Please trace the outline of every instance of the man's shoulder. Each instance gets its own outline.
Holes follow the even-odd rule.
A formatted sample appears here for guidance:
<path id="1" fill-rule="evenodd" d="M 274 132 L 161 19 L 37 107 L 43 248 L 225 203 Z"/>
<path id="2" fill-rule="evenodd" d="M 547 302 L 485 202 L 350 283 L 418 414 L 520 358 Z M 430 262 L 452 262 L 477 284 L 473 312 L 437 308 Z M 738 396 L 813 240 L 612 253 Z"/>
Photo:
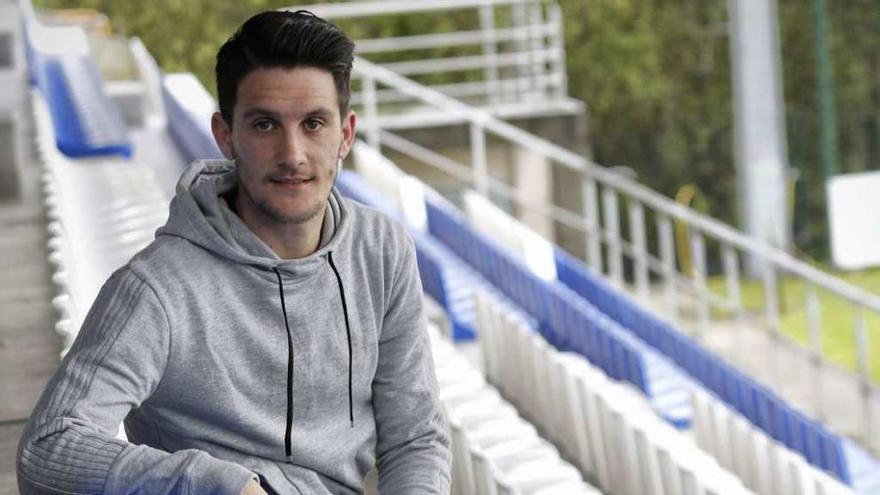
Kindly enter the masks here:
<path id="1" fill-rule="evenodd" d="M 381 211 L 350 198 L 344 198 L 352 218 L 352 229 L 354 237 L 372 244 L 402 246 L 410 243 L 410 236 L 405 226 L 398 220 Z"/>
<path id="2" fill-rule="evenodd" d="M 140 251 L 134 255 L 124 267 L 151 285 L 155 285 L 163 280 L 167 280 L 169 274 L 179 274 L 186 267 L 198 262 L 199 259 L 204 251 L 181 237 L 160 235 Z"/>

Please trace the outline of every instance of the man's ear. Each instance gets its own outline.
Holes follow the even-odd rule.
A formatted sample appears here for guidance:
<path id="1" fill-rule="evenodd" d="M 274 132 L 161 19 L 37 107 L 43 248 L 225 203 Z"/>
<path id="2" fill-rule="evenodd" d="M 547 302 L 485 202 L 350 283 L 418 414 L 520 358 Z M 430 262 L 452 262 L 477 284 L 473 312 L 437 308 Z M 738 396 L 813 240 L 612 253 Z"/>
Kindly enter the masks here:
<path id="1" fill-rule="evenodd" d="M 229 124 L 225 120 L 220 112 L 216 112 L 212 115 L 211 126 L 213 135 L 218 147 L 226 159 L 235 160 L 232 143 L 231 128 Z"/>
<path id="2" fill-rule="evenodd" d="M 357 119 L 354 111 L 349 110 L 342 122 L 342 142 L 339 149 L 338 157 L 340 160 L 345 158 L 351 150 L 356 134 L 356 125 Z"/>

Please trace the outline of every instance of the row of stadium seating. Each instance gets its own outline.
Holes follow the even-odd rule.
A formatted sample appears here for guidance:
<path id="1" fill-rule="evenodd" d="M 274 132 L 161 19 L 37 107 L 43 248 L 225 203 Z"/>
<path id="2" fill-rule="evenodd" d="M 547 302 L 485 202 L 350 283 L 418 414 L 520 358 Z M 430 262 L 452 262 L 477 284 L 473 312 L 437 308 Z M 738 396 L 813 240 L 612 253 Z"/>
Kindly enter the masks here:
<path id="1" fill-rule="evenodd" d="M 687 426 L 690 419 L 690 391 L 694 381 L 712 391 L 756 426 L 772 434 L 774 439 L 802 455 L 813 465 L 829 472 L 861 493 L 871 493 L 877 490 L 878 465 L 866 452 L 848 440 L 828 432 L 824 427 L 795 410 L 770 391 L 701 347 L 682 332 L 649 313 L 602 279 L 592 274 L 583 263 L 560 250 L 555 251 L 557 273 L 560 283 L 545 280 L 533 273 L 507 249 L 473 229 L 466 218 L 449 203 L 429 192 L 423 195 L 427 231 L 491 284 L 525 310 L 538 324 L 539 331 L 559 350 L 578 352 L 613 378 L 629 381 L 652 398 L 659 413 L 679 427 Z M 450 290 L 444 271 L 423 261 L 425 285 L 452 315 L 450 319 L 456 322 L 455 307 L 444 300 L 449 295 L 469 292 L 460 287 Z M 395 200 L 393 173 L 373 171 L 363 174 L 374 178 L 383 210 L 392 211 L 404 202 Z M 377 200 L 359 192 L 360 199 L 375 205 Z M 399 213 L 398 218 L 406 219 L 407 213 Z M 691 377 L 683 379 L 679 369 Z M 668 357 L 679 366 L 670 366 Z"/>
<path id="2" fill-rule="evenodd" d="M 69 27 L 44 27 L 33 19 L 24 19 L 25 45 L 31 82 L 42 91 L 43 98 L 47 101 L 57 147 L 61 152 L 70 157 L 86 157 L 110 155 L 131 156 L 133 151 L 124 120 L 118 108 L 104 91 L 103 82 L 97 66 L 89 54 L 88 43 L 81 29 Z"/>
<path id="3" fill-rule="evenodd" d="M 480 372 L 454 349 L 451 343 L 434 326 L 429 326 L 436 371 L 440 388 L 440 396 L 450 428 L 453 455 L 452 490 L 453 495 L 527 494 L 590 495 L 600 493 L 584 481 L 577 470 L 561 458 L 556 448 L 538 436 L 536 429 L 518 415 L 515 409 L 505 402 L 494 388 L 487 384 Z"/>
<path id="4" fill-rule="evenodd" d="M 711 395 L 695 388 L 693 395 L 694 411 L 694 431 L 697 443 L 704 450 L 711 453 L 722 466 L 735 473 L 749 487 L 759 494 L 794 493 L 836 494 L 853 493 L 850 489 L 810 464 L 799 454 L 767 436 L 763 431 L 752 426 L 745 418 Z"/>
<path id="5" fill-rule="evenodd" d="M 570 458 L 575 460 L 585 475 L 596 481 L 603 492 L 612 494 L 651 493 L 683 494 L 688 493 L 750 493 L 739 481 L 680 431 L 659 418 L 640 394 L 630 386 L 615 382 L 576 353 L 560 352 L 547 343 L 516 308 L 488 293 L 477 294 L 481 353 L 486 364 L 486 378 L 493 383 Z"/>

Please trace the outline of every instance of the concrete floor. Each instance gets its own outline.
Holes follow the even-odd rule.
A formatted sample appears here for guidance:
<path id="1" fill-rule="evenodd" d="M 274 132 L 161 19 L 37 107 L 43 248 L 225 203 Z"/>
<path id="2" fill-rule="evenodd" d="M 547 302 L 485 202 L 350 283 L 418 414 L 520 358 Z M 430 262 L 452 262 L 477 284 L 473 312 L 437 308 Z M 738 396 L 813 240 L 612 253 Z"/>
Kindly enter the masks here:
<path id="1" fill-rule="evenodd" d="M 54 296 L 48 263 L 46 221 L 39 181 L 40 167 L 36 162 L 29 139 L 24 139 L 25 145 L 19 151 L 17 160 L 5 159 L 0 162 L 0 234 L 0 374 L 3 378 L 0 382 L 0 495 L 18 494 L 15 470 L 15 457 L 18 441 L 28 417 L 45 384 L 58 366 L 61 341 L 53 329 L 57 317 L 50 300 Z"/>

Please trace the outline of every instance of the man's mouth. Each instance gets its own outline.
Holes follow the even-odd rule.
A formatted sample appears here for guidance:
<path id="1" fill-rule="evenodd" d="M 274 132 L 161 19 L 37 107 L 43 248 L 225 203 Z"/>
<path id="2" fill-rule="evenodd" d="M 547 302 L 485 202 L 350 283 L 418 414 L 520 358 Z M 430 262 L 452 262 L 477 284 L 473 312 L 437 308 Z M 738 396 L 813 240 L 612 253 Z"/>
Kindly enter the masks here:
<path id="1" fill-rule="evenodd" d="M 270 182 L 275 183 L 280 185 L 293 186 L 304 184 L 310 182 L 313 178 L 298 176 L 292 177 L 276 177 L 270 178 Z"/>

